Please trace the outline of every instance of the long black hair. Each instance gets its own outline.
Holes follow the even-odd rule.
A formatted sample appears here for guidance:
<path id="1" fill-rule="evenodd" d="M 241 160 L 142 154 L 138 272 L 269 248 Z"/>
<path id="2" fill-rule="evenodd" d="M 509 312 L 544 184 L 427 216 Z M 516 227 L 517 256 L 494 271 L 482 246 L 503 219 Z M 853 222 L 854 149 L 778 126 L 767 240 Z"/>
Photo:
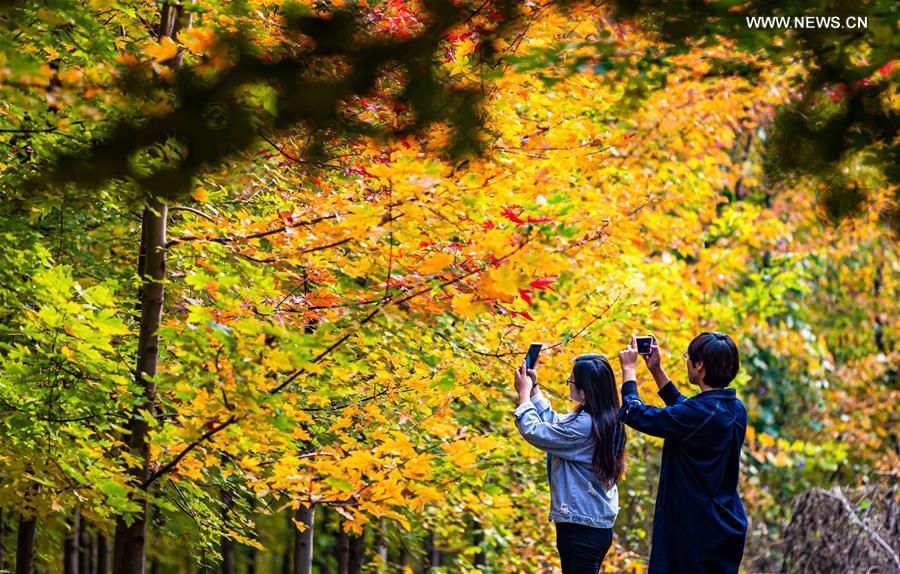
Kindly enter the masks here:
<path id="1" fill-rule="evenodd" d="M 620 402 L 613 369 L 605 357 L 595 354 L 588 354 L 576 357 L 572 372 L 575 386 L 584 392 L 585 402 L 577 408 L 577 412 L 586 412 L 592 417 L 592 435 L 596 442 L 592 460 L 592 470 L 606 490 L 612 488 L 619 480 L 624 470 L 625 446 L 625 433 L 624 426 L 617 418 Z"/>

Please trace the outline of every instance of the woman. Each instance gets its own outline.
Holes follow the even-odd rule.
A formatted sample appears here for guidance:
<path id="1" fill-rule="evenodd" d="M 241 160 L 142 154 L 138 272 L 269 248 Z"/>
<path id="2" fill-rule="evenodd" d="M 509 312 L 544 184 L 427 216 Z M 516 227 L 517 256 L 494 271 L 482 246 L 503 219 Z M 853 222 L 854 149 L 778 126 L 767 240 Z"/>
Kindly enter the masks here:
<path id="1" fill-rule="evenodd" d="M 617 483 L 624 469 L 625 431 L 617 416 L 620 404 L 614 373 L 608 361 L 599 354 L 577 356 L 568 379 L 570 398 L 579 404 L 573 412 L 561 416 L 552 410 L 549 402 L 537 388 L 537 375 L 523 364 L 515 371 L 515 388 L 519 396 L 519 406 L 515 409 L 516 425 L 523 438 L 532 445 L 548 453 L 551 502 L 549 518 L 555 522 L 558 549 L 564 574 L 597 574 L 613 538 L 612 527 L 618 511 Z"/>

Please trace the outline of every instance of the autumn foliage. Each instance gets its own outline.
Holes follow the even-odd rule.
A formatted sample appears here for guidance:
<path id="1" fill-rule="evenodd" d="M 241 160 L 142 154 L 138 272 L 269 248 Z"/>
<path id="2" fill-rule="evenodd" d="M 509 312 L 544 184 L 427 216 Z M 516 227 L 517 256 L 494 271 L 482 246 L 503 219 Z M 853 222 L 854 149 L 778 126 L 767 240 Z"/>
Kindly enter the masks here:
<path id="1" fill-rule="evenodd" d="M 521 441 L 512 423 L 511 372 L 532 340 L 548 342 L 538 374 L 556 406 L 564 408 L 566 376 L 575 355 L 595 351 L 613 357 L 631 333 L 654 333 L 662 344 L 667 371 L 683 375 L 680 356 L 695 333 L 710 329 L 729 332 L 741 346 L 743 368 L 735 385 L 751 416 L 740 490 L 752 522 L 744 566 L 773 569 L 789 499 L 809 486 L 864 483 L 896 475 L 897 271 L 895 237 L 882 216 L 894 206 L 896 186 L 882 173 L 852 161 L 847 174 L 870 194 L 855 218 L 829 222 L 824 183 L 809 175 L 775 179 L 764 169 L 776 111 L 799 95 L 804 63 L 777 64 L 728 40 L 674 49 L 640 22 L 620 20 L 603 4 L 525 2 L 512 17 L 487 3 L 462 3 L 471 15 L 448 29 L 436 54 L 435 83 L 478 96 L 476 123 L 415 122 L 404 65 L 382 68 L 370 92 L 340 101 L 338 118 L 329 125 L 269 123 L 289 100 L 277 87 L 251 82 L 235 92 L 236 103 L 252 111 L 253 142 L 197 169 L 184 192 L 167 197 L 165 294 L 152 402 L 133 374 L 139 325 L 141 211 L 153 198 L 129 177 L 99 178 L 95 185 L 33 185 L 57 158 L 104 140 L 106 127 L 124 116 L 150 124 L 173 108 L 176 57 L 189 72 L 212 82 L 235 62 L 228 35 L 240 31 L 257 57 L 275 59 L 306 47 L 286 24 L 290 9 L 325 16 L 343 3 L 253 1 L 241 10 L 213 1 L 186 5 L 194 20 L 177 34 L 157 39 L 146 27 L 160 18 L 155 3 L 88 2 L 86 7 L 26 8 L 34 24 L 0 46 L 0 211 L 0 507 L 7 522 L 36 517 L 39 555 L 56 572 L 74 512 L 93 534 L 111 537 L 116 520 L 150 509 L 149 559 L 168 572 L 219 563 L 235 542 L 244 560 L 272 573 L 290 549 L 293 509 L 318 507 L 314 563 L 321 572 L 335 571 L 330 546 L 342 536 L 361 537 L 370 571 L 511 572 L 552 572 L 557 566 L 542 454 Z M 608 571 L 640 570 L 648 553 L 660 441 L 637 435 L 629 437 L 628 468 Z M 419 1 L 362 2 L 361 38 L 410 38 L 428 24 Z M 133 174 L 150 176 L 192 154 L 175 139 L 141 148 L 130 157 Z M 133 416 L 148 424 L 147 480 L 138 485 L 131 470 L 145 463 L 124 445 Z M 885 64 L 870 81 L 888 83 L 895 113 L 897 69 Z M 337 73 L 347 61 L 322 59 L 314 73 Z M 129 76 L 142 76 L 153 87 L 129 91 Z M 755 70 L 752 75 L 730 73 L 723 63 Z M 204 121 L 216 122 L 221 109 L 209 105 Z M 474 144 L 460 152 L 461 127 Z M 841 105 L 823 93 L 823 105 Z"/>

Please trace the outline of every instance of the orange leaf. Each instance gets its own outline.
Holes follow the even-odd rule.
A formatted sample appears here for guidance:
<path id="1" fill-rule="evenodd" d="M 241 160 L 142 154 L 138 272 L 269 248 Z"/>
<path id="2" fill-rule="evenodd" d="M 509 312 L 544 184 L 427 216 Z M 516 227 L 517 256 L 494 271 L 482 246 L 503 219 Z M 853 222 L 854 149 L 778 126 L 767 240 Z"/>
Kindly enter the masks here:
<path id="1" fill-rule="evenodd" d="M 158 44 L 151 44 L 144 49 L 144 54 L 158 62 L 162 62 L 171 59 L 177 54 L 179 47 L 180 46 L 168 37 L 163 37 Z"/>

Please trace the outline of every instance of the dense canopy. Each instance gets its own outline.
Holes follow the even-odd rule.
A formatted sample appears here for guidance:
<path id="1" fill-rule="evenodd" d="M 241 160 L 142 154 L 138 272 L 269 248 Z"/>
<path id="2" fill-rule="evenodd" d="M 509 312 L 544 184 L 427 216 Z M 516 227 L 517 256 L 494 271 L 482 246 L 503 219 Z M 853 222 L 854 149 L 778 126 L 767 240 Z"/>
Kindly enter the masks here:
<path id="1" fill-rule="evenodd" d="M 114 547 L 116 574 L 144 571 L 173 572 L 251 567 L 262 572 L 335 572 L 500 572 L 550 572 L 557 567 L 542 454 L 523 442 L 512 423 L 512 372 L 531 341 L 546 341 L 538 376 L 558 410 L 566 410 L 566 378 L 575 355 L 594 351 L 612 358 L 634 332 L 656 334 L 667 370 L 687 383 L 680 357 L 693 336 L 706 329 L 729 332 L 739 344 L 743 365 L 735 385 L 751 418 L 742 461 L 741 493 L 752 523 L 743 565 L 749 571 L 776 571 L 784 551 L 779 541 L 793 497 L 812 486 L 874 484 L 897 476 L 897 399 L 897 124 L 896 6 L 867 3 L 868 28 L 858 33 L 750 29 L 708 7 L 693 20 L 674 16 L 668 2 L 342 1 L 146 2 L 53 0 L 0 7 L 0 568 L 23 568 L 28 532 L 35 538 L 35 569 L 60 572 L 84 546 L 82 570 Z M 629 433 L 627 471 L 619 486 L 622 507 L 606 569 L 621 572 L 647 563 L 661 440 Z M 750 2 L 743 10 L 776 12 L 767 2 Z M 640 374 L 644 397 L 656 390 L 649 376 Z"/>

